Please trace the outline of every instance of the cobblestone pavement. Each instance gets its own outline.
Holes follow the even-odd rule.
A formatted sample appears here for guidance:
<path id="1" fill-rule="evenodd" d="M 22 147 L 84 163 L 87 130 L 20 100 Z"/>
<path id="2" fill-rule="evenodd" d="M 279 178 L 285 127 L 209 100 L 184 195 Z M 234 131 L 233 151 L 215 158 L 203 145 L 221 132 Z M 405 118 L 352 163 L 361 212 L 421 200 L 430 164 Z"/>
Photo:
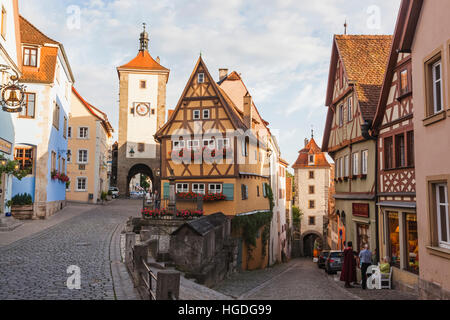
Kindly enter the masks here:
<path id="1" fill-rule="evenodd" d="M 295 259 L 286 264 L 282 264 L 263 270 L 244 272 L 235 275 L 213 288 L 218 291 L 238 299 L 251 300 L 365 300 L 381 299 L 390 300 L 418 299 L 413 295 L 402 293 L 396 290 L 369 290 L 365 291 L 359 288 L 351 289 L 345 289 L 342 283 L 336 275 L 332 276 L 327 275 L 322 269 L 318 269 L 317 265 L 309 259 Z"/>
<path id="2" fill-rule="evenodd" d="M 119 246 L 114 243 L 119 241 L 120 228 L 129 216 L 138 215 L 139 211 L 140 201 L 124 200 L 117 200 L 105 206 L 80 206 L 78 210 L 85 210 L 84 212 L 48 228 L 7 245 L 0 248 L 0 300 L 25 299 L 54 300 L 79 299 L 125 299 L 123 292 L 133 292 L 131 280 L 127 282 L 126 275 L 114 266 L 120 259 Z M 67 268 L 73 264 L 81 268 L 81 290 L 69 290 L 66 285 L 68 277 Z M 119 282 L 114 285 L 112 273 L 123 275 Z M 115 295 L 119 288 L 122 294 Z M 121 288 L 127 285 L 131 288 Z"/>

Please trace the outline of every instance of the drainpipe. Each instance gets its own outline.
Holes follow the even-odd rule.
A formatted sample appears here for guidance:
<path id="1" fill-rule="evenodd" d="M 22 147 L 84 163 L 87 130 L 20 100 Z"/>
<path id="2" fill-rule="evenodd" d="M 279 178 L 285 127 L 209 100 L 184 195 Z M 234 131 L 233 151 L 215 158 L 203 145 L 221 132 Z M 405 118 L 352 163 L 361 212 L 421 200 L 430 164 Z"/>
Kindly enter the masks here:
<path id="1" fill-rule="evenodd" d="M 378 262 L 380 261 L 379 248 L 380 244 L 379 240 L 379 207 L 376 203 L 378 198 L 378 191 L 379 193 L 378 186 L 378 140 L 374 130 L 370 130 L 371 122 L 366 121 L 362 126 L 362 134 L 365 139 L 370 140 L 375 140 L 375 212 L 376 234 L 376 250 L 375 252 Z"/>

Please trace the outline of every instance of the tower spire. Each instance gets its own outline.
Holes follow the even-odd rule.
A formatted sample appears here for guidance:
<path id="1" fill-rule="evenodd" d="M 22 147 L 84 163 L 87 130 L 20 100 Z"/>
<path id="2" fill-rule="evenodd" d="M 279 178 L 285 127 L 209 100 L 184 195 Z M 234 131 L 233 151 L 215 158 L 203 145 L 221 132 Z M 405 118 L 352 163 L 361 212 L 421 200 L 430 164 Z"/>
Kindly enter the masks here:
<path id="1" fill-rule="evenodd" d="M 148 33 L 146 31 L 146 23 L 143 23 L 143 31 L 140 35 L 140 50 L 138 51 L 148 51 L 149 37 Z"/>

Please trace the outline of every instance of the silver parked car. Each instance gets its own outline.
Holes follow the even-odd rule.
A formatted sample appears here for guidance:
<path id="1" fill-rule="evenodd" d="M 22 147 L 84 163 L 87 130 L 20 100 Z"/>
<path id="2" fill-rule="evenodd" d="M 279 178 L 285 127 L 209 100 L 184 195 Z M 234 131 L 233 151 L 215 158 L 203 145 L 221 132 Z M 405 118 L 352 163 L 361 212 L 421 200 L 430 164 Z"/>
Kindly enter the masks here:
<path id="1" fill-rule="evenodd" d="M 342 251 L 332 250 L 329 254 L 327 259 L 325 263 L 325 270 L 328 274 L 337 273 L 338 271 L 342 271 L 343 257 L 343 253 Z"/>

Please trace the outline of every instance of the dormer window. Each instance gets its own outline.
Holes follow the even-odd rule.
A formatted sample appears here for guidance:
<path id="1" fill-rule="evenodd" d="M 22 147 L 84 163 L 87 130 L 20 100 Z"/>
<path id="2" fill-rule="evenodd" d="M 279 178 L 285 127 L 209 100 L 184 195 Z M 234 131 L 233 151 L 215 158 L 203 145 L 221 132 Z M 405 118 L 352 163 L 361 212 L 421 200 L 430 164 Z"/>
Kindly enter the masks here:
<path id="1" fill-rule="evenodd" d="M 38 67 L 37 66 L 37 48 L 31 48 L 27 47 L 25 48 L 24 49 L 24 63 L 23 61 L 24 66 Z"/>
<path id="2" fill-rule="evenodd" d="M 203 73 L 199 73 L 198 76 L 198 83 L 204 83 L 205 78 L 205 74 Z"/>
<path id="3" fill-rule="evenodd" d="M 309 155 L 308 158 L 308 164 L 310 165 L 314 165 L 315 161 L 313 160 L 315 160 L 315 156 L 313 155 Z"/>

